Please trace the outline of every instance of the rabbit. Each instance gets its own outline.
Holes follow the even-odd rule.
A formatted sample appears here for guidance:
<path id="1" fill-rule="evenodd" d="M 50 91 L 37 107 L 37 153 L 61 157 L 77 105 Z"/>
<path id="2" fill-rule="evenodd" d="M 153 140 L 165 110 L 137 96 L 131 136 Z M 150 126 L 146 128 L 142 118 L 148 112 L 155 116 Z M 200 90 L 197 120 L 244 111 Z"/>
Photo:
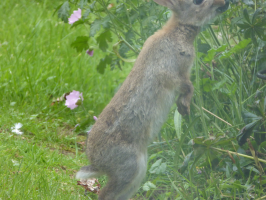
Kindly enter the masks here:
<path id="1" fill-rule="evenodd" d="M 193 93 L 193 86 L 190 80 L 190 72 L 193 62 L 195 56 L 193 42 L 201 26 L 213 17 L 227 9 L 229 4 L 226 0 L 153 0 L 158 4 L 168 7 L 172 12 L 172 16 L 163 28 L 147 39 L 130 73 L 122 85 L 108 105 L 103 110 L 88 136 L 87 141 L 86 153 L 91 165 L 82 167 L 75 177 L 78 179 L 84 179 L 95 178 L 104 174 L 108 176 L 108 181 L 106 185 L 100 192 L 98 200 L 126 200 L 133 196 L 138 189 L 146 173 L 147 163 L 147 147 L 159 132 L 161 127 L 166 120 L 172 105 L 176 102 L 180 115 L 188 115 L 190 111 L 190 103 Z"/>

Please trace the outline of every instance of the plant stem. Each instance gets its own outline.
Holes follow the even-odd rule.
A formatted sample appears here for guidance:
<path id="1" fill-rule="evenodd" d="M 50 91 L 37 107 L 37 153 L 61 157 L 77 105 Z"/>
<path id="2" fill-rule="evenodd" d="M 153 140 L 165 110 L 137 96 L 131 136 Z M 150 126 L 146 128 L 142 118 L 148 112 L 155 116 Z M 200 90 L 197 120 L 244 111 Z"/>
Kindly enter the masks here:
<path id="1" fill-rule="evenodd" d="M 197 101 L 200 108 L 200 112 L 203 128 L 204 132 L 207 136 L 208 132 L 208 130 L 205 119 L 203 110 L 202 109 L 203 105 L 202 92 L 200 90 L 200 65 L 198 61 L 199 60 L 198 51 L 196 53 L 195 65 L 196 69 L 196 86 L 197 86 L 196 88 L 198 92 L 198 96 Z M 195 48 L 198 49 L 197 42 L 194 42 Z M 196 39 L 195 41 L 197 41 Z"/>
<path id="2" fill-rule="evenodd" d="M 235 155 L 247 158 L 255 160 L 254 159 L 254 157 L 239 153 L 231 151 L 221 149 L 213 147 L 210 147 L 210 148 L 215 150 L 218 151 L 226 153 L 228 153 L 228 152 Z M 266 160 L 265 160 L 258 158 L 259 161 L 265 163 L 266 163 Z"/>
<path id="3" fill-rule="evenodd" d="M 264 197 L 261 197 L 255 200 L 261 200 L 266 199 L 266 196 L 262 196 Z"/>
<path id="4" fill-rule="evenodd" d="M 256 95 L 256 92 L 254 93 L 245 100 L 242 102 L 240 103 L 243 104 L 248 100 L 255 95 Z M 259 90 L 261 90 L 265 88 L 266 86 L 265 84 L 264 86 L 258 89 Z"/>

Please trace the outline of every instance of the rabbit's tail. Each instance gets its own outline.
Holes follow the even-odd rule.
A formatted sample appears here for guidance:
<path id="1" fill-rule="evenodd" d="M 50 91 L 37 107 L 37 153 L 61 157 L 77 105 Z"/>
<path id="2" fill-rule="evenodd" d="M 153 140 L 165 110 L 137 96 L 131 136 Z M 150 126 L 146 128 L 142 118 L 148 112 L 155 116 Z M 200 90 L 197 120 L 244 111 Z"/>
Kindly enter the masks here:
<path id="1" fill-rule="evenodd" d="M 85 166 L 80 169 L 80 171 L 78 171 L 76 175 L 76 179 L 84 179 L 95 178 L 99 176 L 101 174 L 91 165 L 87 165 L 89 166 Z"/>

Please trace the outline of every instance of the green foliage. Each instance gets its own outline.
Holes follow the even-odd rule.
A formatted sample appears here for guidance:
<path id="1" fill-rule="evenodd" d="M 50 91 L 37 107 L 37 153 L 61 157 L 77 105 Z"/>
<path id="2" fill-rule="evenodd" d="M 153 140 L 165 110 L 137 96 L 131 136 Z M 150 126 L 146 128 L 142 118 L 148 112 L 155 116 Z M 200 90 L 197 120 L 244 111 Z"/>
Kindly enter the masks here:
<path id="1" fill-rule="evenodd" d="M 262 10 L 259 8 L 253 13 L 251 17 L 250 16 L 248 13 L 247 9 L 244 9 L 243 14 L 244 18 L 237 23 L 237 26 L 240 27 L 241 31 L 244 32 L 244 37 L 247 38 L 251 38 L 254 44 L 257 46 L 258 44 L 256 37 L 257 35 L 260 39 L 265 40 L 266 40 L 266 37 L 264 33 L 266 22 L 265 23 L 266 16 L 262 17 L 261 16 L 260 14 Z"/>
<path id="2" fill-rule="evenodd" d="M 139 49 L 143 44 L 146 39 L 158 29 L 160 28 L 162 23 L 166 21 L 169 13 L 166 9 L 158 5 L 153 2 L 137 1 L 128 0 L 124 1 L 112 1 L 110 0 L 106 1 L 102 0 L 96 1 L 88 1 L 87 4 L 85 0 L 77 1 L 74 1 L 75 5 L 74 8 L 77 10 L 78 6 L 83 8 L 82 15 L 82 19 L 74 23 L 71 27 L 75 28 L 81 25 L 89 29 L 89 33 L 84 37 L 96 38 L 97 46 L 104 52 L 111 50 L 110 44 L 113 40 L 117 41 L 113 44 L 113 48 L 118 48 L 115 54 L 107 54 L 109 59 L 116 60 L 116 64 L 111 66 L 121 68 L 121 64 L 123 65 L 127 62 L 132 62 L 139 52 Z M 106 64 L 103 58 L 97 66 L 98 73 L 104 73 Z M 63 13 L 62 10 L 66 10 L 63 3 L 62 6 L 57 13 Z M 117 56 L 123 61 L 125 62 L 117 62 Z M 124 44 L 115 46 L 114 45 L 120 42 Z"/>
<path id="3" fill-rule="evenodd" d="M 101 33 L 96 39 L 100 49 L 104 52 L 106 52 L 106 51 L 108 48 L 108 42 L 112 42 L 112 38 L 111 33 L 110 31 L 106 31 L 106 32 Z"/>
<path id="4" fill-rule="evenodd" d="M 97 32 L 101 29 L 102 21 L 101 19 L 97 19 L 91 24 L 90 29 L 90 37 L 94 37 Z"/>
<path id="5" fill-rule="evenodd" d="M 61 18 L 66 24 L 68 21 L 69 15 L 70 5 L 69 7 L 69 2 L 67 1 L 65 2 L 58 7 L 58 17 Z"/>
<path id="6" fill-rule="evenodd" d="M 112 56 L 110 55 L 108 55 L 106 56 L 100 60 L 100 62 L 97 66 L 97 71 L 101 74 L 103 74 L 107 66 L 107 65 L 111 65 L 112 61 Z"/>
<path id="7" fill-rule="evenodd" d="M 149 170 L 149 171 L 152 175 L 153 173 L 156 174 L 160 174 L 165 172 L 166 170 L 167 165 L 166 163 L 162 163 L 162 159 L 157 160 L 154 164 L 153 164 Z"/>
<path id="8" fill-rule="evenodd" d="M 175 128 L 177 136 L 177 137 L 180 141 L 181 138 L 182 130 L 182 117 L 178 111 L 176 110 L 175 109 L 174 120 Z"/>
<path id="9" fill-rule="evenodd" d="M 89 43 L 88 45 L 89 37 L 85 36 L 78 36 L 75 41 L 71 43 L 71 47 L 75 48 L 78 52 L 81 52 L 85 50 L 89 49 Z"/>
<path id="10" fill-rule="evenodd" d="M 149 181 L 147 182 L 143 185 L 143 189 L 144 191 L 148 191 L 152 189 L 156 189 L 156 186 L 152 183 Z"/>

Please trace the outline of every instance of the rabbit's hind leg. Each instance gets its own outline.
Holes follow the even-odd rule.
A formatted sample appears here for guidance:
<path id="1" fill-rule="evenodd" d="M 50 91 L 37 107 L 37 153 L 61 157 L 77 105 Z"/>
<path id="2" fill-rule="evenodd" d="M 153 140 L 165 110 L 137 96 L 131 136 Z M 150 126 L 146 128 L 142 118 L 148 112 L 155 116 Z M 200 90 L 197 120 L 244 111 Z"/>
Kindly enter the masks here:
<path id="1" fill-rule="evenodd" d="M 109 180 L 106 186 L 101 191 L 99 196 L 99 200 L 127 200 L 137 191 L 142 180 L 145 177 L 147 162 L 146 154 L 142 154 L 138 156 L 131 156 L 127 158 L 129 159 L 124 160 L 123 164 L 118 167 L 116 171 L 110 177 L 109 175 Z"/>
<path id="2" fill-rule="evenodd" d="M 119 196 L 118 200 L 128 200 L 132 195 L 136 193 L 139 188 L 140 185 L 142 181 L 146 174 L 147 166 L 147 156 L 146 154 L 142 154 L 139 158 L 138 163 L 138 173 L 131 182 L 127 188 L 123 193 L 121 196 Z"/>

